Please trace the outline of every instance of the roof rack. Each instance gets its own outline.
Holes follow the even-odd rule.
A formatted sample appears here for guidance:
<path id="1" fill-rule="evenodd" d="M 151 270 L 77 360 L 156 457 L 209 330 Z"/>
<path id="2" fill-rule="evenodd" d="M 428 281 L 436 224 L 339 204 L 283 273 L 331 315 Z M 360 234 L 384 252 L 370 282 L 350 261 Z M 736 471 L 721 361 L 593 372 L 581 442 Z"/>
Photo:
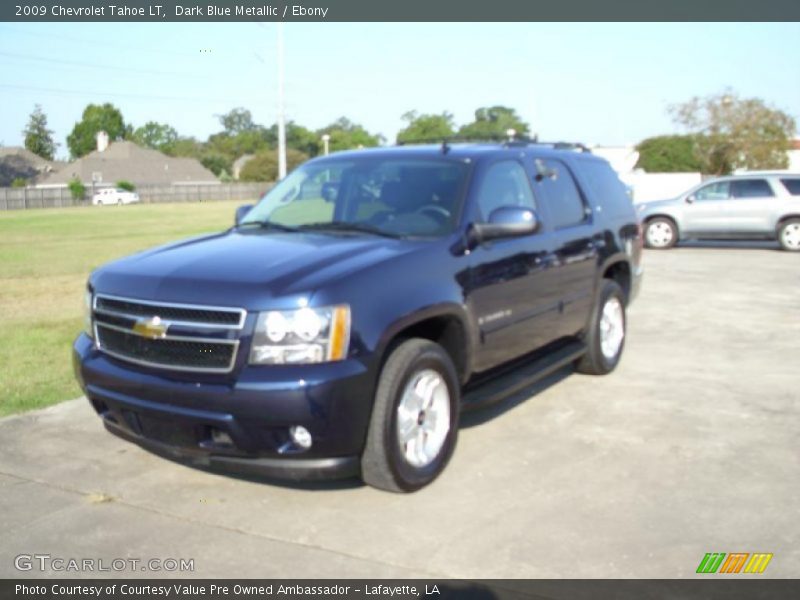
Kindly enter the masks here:
<path id="1" fill-rule="evenodd" d="M 520 137 L 510 134 L 505 136 L 468 137 L 462 136 L 457 136 L 422 138 L 417 138 L 410 140 L 398 141 L 396 145 L 401 146 L 419 144 L 441 144 L 443 155 L 450 151 L 450 144 L 461 143 L 497 143 L 509 147 L 546 146 L 558 150 L 570 150 L 591 153 L 591 149 L 582 143 L 561 141 L 553 142 L 539 141 L 537 136 L 530 138 L 526 136 Z"/>

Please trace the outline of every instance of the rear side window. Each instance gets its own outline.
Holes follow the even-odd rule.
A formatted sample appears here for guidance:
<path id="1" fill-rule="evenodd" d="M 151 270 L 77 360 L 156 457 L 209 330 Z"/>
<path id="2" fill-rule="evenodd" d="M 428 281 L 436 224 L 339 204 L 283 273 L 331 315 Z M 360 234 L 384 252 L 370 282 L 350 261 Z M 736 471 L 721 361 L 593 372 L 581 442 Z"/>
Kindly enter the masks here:
<path id="1" fill-rule="evenodd" d="M 579 162 L 581 174 L 592 190 L 597 200 L 603 206 L 603 210 L 610 216 L 630 216 L 634 214 L 632 201 L 620 179 L 606 161 L 584 159 Z"/>
<path id="2" fill-rule="evenodd" d="M 762 179 L 734 180 L 731 185 L 731 193 L 734 198 L 746 198 L 773 197 L 774 193 L 766 180 Z"/>
<path id="3" fill-rule="evenodd" d="M 547 205 L 547 210 L 551 217 L 553 228 L 558 229 L 575 225 L 582 223 L 586 218 L 586 209 L 574 179 L 564 163 L 560 161 L 551 159 L 535 159 L 539 165 L 548 173 L 536 181 L 537 196 Z"/>
<path id="4" fill-rule="evenodd" d="M 789 179 L 781 179 L 781 183 L 792 196 L 800 196 L 800 178 L 793 178 Z"/>
<path id="5" fill-rule="evenodd" d="M 482 217 L 486 221 L 495 209 L 505 206 L 519 206 L 534 209 L 535 205 L 533 194 L 527 180 L 527 175 L 521 164 L 512 160 L 494 163 L 488 169 L 479 188 L 477 203 Z"/>

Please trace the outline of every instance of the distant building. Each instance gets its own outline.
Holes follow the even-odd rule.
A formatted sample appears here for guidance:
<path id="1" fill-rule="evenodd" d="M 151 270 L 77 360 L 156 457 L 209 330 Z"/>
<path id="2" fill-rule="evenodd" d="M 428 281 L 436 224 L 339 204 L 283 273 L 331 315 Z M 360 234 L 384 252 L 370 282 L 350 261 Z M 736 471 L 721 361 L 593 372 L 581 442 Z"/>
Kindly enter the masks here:
<path id="1" fill-rule="evenodd" d="M 65 163 L 44 159 L 22 147 L 0 147 L 0 187 L 10 187 L 15 179 L 23 179 L 30 185 L 41 177 L 62 167 Z"/>
<path id="2" fill-rule="evenodd" d="M 220 183 L 216 176 L 195 159 L 170 157 L 158 151 L 141 147 L 129 141 L 119 141 L 108 144 L 107 138 L 98 134 L 98 150 L 66 165 L 58 171 L 40 178 L 37 182 L 37 187 L 62 187 L 74 178 L 79 178 L 86 186 L 97 185 L 102 186 L 113 185 L 118 181 L 128 181 L 138 186 L 145 185 L 167 185 Z"/>
<path id="3" fill-rule="evenodd" d="M 795 173 L 800 173 L 800 139 L 794 139 L 791 143 L 791 148 L 788 153 L 789 163 L 788 170 Z"/>

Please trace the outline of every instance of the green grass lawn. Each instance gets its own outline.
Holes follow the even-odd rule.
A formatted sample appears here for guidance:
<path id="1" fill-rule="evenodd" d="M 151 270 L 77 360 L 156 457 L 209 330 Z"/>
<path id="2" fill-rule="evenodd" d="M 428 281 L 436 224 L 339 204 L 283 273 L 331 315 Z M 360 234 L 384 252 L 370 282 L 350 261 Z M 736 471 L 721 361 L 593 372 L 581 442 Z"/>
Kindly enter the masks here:
<path id="1" fill-rule="evenodd" d="M 0 212 L 0 416 L 43 407 L 81 395 L 71 371 L 71 343 L 82 328 L 82 304 L 86 280 L 91 270 L 108 261 L 162 243 L 206 232 L 220 231 L 232 225 L 237 202 L 205 202 L 198 203 L 162 204 L 13 211 Z"/>

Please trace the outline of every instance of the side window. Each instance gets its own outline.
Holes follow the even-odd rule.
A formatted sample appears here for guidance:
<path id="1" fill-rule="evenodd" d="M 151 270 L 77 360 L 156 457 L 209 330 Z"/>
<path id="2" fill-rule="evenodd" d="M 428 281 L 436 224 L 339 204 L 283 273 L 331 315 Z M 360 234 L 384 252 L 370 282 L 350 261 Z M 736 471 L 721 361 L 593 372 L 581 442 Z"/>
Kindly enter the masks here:
<path id="1" fill-rule="evenodd" d="M 730 195 L 730 183 L 726 181 L 722 182 L 716 182 L 708 185 L 697 190 L 694 194 L 695 199 L 699 201 L 708 201 L 729 199 Z"/>
<path id="2" fill-rule="evenodd" d="M 521 164 L 516 161 L 509 160 L 495 163 L 490 166 L 486 172 L 479 188 L 477 200 L 481 218 L 486 221 L 494 210 L 503 206 L 519 206 L 535 209 L 535 202 L 531 188 L 527 180 L 527 175 Z"/>
<path id="3" fill-rule="evenodd" d="M 766 180 L 762 179 L 749 179 L 745 180 L 737 180 L 733 182 L 731 188 L 733 198 L 773 197 L 774 193 Z"/>
<path id="4" fill-rule="evenodd" d="M 786 179 L 781 179 L 781 182 L 791 196 L 800 196 L 800 178 L 792 179 L 791 177 Z"/>
<path id="5" fill-rule="evenodd" d="M 571 174 L 567 168 L 561 161 L 550 159 L 537 159 L 549 174 L 536 183 L 537 194 L 546 205 L 551 216 L 553 227 L 557 229 L 577 225 L 585 221 L 587 216 L 586 208 L 576 184 Z"/>

